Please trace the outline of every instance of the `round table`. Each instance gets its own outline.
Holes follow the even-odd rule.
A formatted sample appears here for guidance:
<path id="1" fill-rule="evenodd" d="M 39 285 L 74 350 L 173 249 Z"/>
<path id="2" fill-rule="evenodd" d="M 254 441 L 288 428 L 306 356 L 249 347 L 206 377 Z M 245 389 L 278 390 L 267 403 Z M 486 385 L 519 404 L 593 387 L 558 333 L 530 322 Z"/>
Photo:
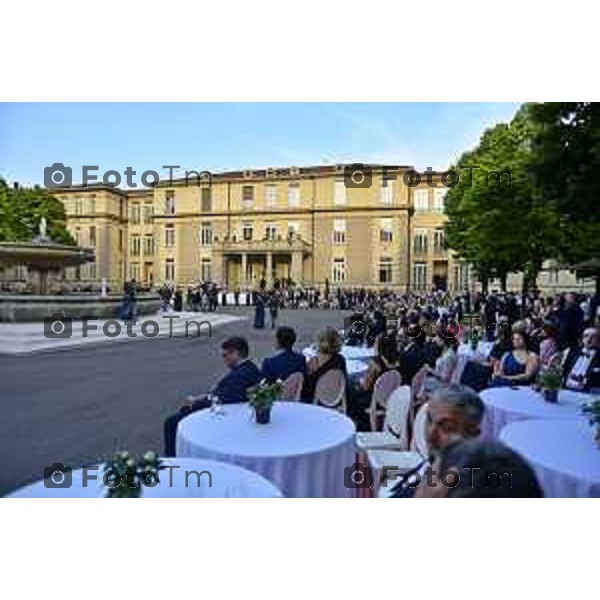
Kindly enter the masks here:
<path id="1" fill-rule="evenodd" d="M 270 482 L 256 473 L 235 465 L 210 460 L 179 457 L 162 459 L 165 469 L 159 472 L 159 483 L 154 487 L 145 487 L 141 498 L 192 498 L 205 497 L 222 498 L 226 497 L 249 498 L 273 498 L 282 496 L 281 492 Z M 104 466 L 94 466 L 73 470 L 71 476 L 71 487 L 59 488 L 47 488 L 43 479 L 15 491 L 8 496 L 15 498 L 31 498 L 50 497 L 55 498 L 78 497 L 98 498 L 107 495 L 102 480 Z"/>
<path id="2" fill-rule="evenodd" d="M 554 404 L 546 402 L 543 398 L 542 394 L 529 387 L 520 386 L 516 388 L 504 387 L 490 388 L 481 392 L 480 396 L 485 406 L 485 411 L 482 426 L 482 436 L 488 438 L 497 438 L 500 432 L 504 426 L 514 421 L 528 419 L 574 419 L 581 418 L 581 407 L 585 402 L 590 400 L 590 395 L 564 390 L 559 391 L 558 403 Z"/>
<path id="3" fill-rule="evenodd" d="M 350 419 L 335 410 L 299 402 L 276 402 L 272 409 L 271 422 L 264 425 L 255 423 L 250 406 L 246 404 L 228 405 L 224 407 L 225 414 L 221 416 L 213 414 L 210 410 L 201 410 L 190 415 L 179 423 L 177 434 L 176 449 L 177 456 L 188 456 L 220 460 L 234 463 L 259 473 L 272 482 L 288 497 L 349 497 L 354 495 L 354 490 L 347 489 L 344 484 L 344 469 L 351 466 L 355 461 L 354 424 Z"/>
<path id="4" fill-rule="evenodd" d="M 579 420 L 531 420 L 512 423 L 506 426 L 500 434 L 500 440 L 516 451 L 532 466 L 547 497 L 563 498 L 568 497 L 589 497 L 600 498 L 600 452 L 594 440 L 594 430 L 585 419 Z"/>

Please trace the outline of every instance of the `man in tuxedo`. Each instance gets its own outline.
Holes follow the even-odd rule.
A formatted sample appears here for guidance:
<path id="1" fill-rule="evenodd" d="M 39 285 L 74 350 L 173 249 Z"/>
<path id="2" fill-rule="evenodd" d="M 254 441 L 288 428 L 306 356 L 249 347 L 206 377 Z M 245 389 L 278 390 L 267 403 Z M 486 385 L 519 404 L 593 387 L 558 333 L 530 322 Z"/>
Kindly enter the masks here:
<path id="1" fill-rule="evenodd" d="M 299 372 L 305 375 L 306 371 L 306 360 L 303 355 L 294 351 L 293 347 L 296 341 L 296 334 L 293 328 L 283 326 L 276 329 L 276 344 L 279 351 L 275 356 L 269 358 L 265 358 L 262 365 L 262 377 L 270 381 L 275 381 L 278 379 L 284 380 L 293 373 Z"/>
<path id="2" fill-rule="evenodd" d="M 382 496 L 394 498 L 414 497 L 417 486 L 427 484 L 425 476 L 427 470 L 433 463 L 438 454 L 447 446 L 461 440 L 479 437 L 484 411 L 484 405 L 477 393 L 465 386 L 458 384 L 452 384 L 447 386 L 440 387 L 432 392 L 427 409 L 427 429 L 426 434 L 430 456 L 414 469 L 404 474 L 394 486 L 388 486 L 389 492 L 384 488 Z"/>
<path id="3" fill-rule="evenodd" d="M 589 392 L 591 389 L 600 388 L 600 333 L 597 328 L 588 328 L 583 332 L 582 339 L 582 347 L 570 348 L 563 363 L 563 378 L 565 387 L 572 390 Z"/>
<path id="4" fill-rule="evenodd" d="M 223 404 L 241 403 L 247 400 L 246 393 L 249 388 L 258 384 L 261 378 L 259 368 L 248 358 L 249 348 L 247 340 L 242 337 L 231 337 L 223 342 L 221 346 L 223 362 L 229 371 L 217 384 L 211 391 L 211 395 L 216 395 Z M 207 394 L 196 396 L 190 396 L 185 404 L 181 406 L 179 412 L 168 417 L 164 422 L 165 456 L 175 456 L 175 444 L 177 428 L 180 421 L 193 412 L 210 407 L 210 401 Z"/>
<path id="5" fill-rule="evenodd" d="M 577 302 L 577 296 L 573 293 L 566 293 L 564 300 L 564 306 L 557 311 L 556 315 L 558 322 L 559 332 L 558 336 L 559 342 L 561 348 L 577 348 L 579 340 L 583 330 L 584 324 L 584 314 Z"/>

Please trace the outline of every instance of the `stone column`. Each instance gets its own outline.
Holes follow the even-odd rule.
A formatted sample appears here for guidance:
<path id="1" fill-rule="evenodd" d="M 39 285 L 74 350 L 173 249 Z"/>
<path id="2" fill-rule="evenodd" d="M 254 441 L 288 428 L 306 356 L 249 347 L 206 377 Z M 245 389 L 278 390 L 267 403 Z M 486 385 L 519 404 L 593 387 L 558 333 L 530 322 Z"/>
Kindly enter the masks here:
<path id="1" fill-rule="evenodd" d="M 271 289 L 273 286 L 273 257 L 272 252 L 267 252 L 266 257 L 266 277 L 267 289 Z"/>
<path id="2" fill-rule="evenodd" d="M 224 271 L 225 256 L 220 252 L 213 252 L 212 271 L 212 279 L 219 285 L 225 286 L 226 280 L 226 275 Z"/>
<path id="3" fill-rule="evenodd" d="M 291 278 L 297 285 L 302 285 L 303 281 L 303 259 L 301 251 L 293 251 L 291 257 Z"/>
<path id="4" fill-rule="evenodd" d="M 247 287 L 247 254 L 243 253 L 241 257 L 241 266 L 240 287 L 245 290 Z"/>

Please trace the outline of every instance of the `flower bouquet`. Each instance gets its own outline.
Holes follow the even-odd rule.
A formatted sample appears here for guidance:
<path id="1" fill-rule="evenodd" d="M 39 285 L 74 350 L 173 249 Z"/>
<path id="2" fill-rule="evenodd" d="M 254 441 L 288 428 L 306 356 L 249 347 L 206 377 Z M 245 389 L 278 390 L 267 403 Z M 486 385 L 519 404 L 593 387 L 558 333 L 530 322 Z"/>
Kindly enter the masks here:
<path id="1" fill-rule="evenodd" d="M 247 392 L 250 406 L 253 408 L 256 422 L 262 424 L 269 424 L 271 409 L 275 401 L 279 399 L 283 393 L 284 389 L 283 383 L 280 379 L 273 383 L 268 383 L 264 378 L 259 384 L 251 388 Z"/>
<path id="2" fill-rule="evenodd" d="M 550 403 L 558 403 L 558 393 L 562 385 L 562 372 L 557 366 L 551 365 L 540 371 L 538 378 L 538 382 L 543 394 L 545 400 Z"/>
<path id="3" fill-rule="evenodd" d="M 143 486 L 153 487 L 159 483 L 158 471 L 164 468 L 158 455 L 154 452 L 146 452 L 139 460 L 126 450 L 117 453 L 106 463 L 104 471 L 104 483 L 107 489 L 106 496 L 110 498 L 137 498 L 141 496 Z"/>
<path id="4" fill-rule="evenodd" d="M 478 345 L 480 341 L 480 334 L 478 329 L 474 327 L 472 327 L 469 333 L 469 342 L 471 347 L 473 351 L 477 351 Z"/>
<path id="5" fill-rule="evenodd" d="M 596 429 L 595 436 L 596 443 L 599 449 L 600 447 L 600 399 L 596 398 L 589 403 L 585 405 L 582 409 L 583 414 L 587 416 L 589 420 L 590 425 L 595 426 Z"/>

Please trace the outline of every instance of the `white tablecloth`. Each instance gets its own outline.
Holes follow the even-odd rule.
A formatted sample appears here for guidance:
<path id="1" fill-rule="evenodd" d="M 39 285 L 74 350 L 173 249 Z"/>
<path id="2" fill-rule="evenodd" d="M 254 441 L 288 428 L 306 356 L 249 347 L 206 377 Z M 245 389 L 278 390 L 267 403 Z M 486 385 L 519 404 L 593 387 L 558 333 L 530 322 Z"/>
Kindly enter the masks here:
<path id="1" fill-rule="evenodd" d="M 459 345 L 457 353 L 460 355 L 465 355 L 471 358 L 479 357 L 483 359 L 487 359 L 493 347 L 493 342 L 480 341 L 478 344 L 476 349 L 474 351 L 470 343 L 462 343 Z"/>
<path id="2" fill-rule="evenodd" d="M 508 387 L 488 388 L 479 394 L 485 405 L 485 412 L 482 427 L 482 435 L 487 438 L 497 438 L 500 432 L 504 426 L 514 421 L 528 419 L 574 419 L 581 418 L 581 405 L 590 400 L 590 396 L 583 394 L 562 389 L 559 393 L 558 403 L 554 404 L 544 401 L 542 394 L 528 387 L 519 387 L 515 389 Z"/>
<path id="3" fill-rule="evenodd" d="M 375 349 L 362 346 L 351 346 L 343 345 L 340 353 L 344 356 L 346 360 L 355 360 L 368 359 L 374 357 L 376 353 Z M 303 349 L 303 354 L 308 358 L 314 357 L 317 353 L 316 349 L 310 346 Z"/>
<path id="4" fill-rule="evenodd" d="M 364 361 L 356 360 L 346 360 L 346 367 L 348 375 L 350 378 L 359 377 L 365 373 L 368 369 L 368 363 Z"/>
<path id="5" fill-rule="evenodd" d="M 141 498 L 183 498 L 214 497 L 263 498 L 282 497 L 281 492 L 271 483 L 256 473 L 235 465 L 209 460 L 178 457 L 162 459 L 166 469 L 159 471 L 159 483 L 154 487 L 145 487 Z M 93 466 L 88 468 L 86 478 L 87 484 L 84 488 L 84 469 L 72 470 L 72 486 L 68 488 L 47 488 L 43 479 L 13 492 L 9 497 L 22 498 L 30 498 L 51 497 L 55 498 L 76 497 L 98 498 L 106 496 L 106 489 L 102 483 L 103 467 Z M 95 481 L 90 478 L 97 477 Z"/>
<path id="6" fill-rule="evenodd" d="M 259 473 L 272 482 L 288 497 L 348 497 L 354 495 L 354 490 L 348 490 L 344 485 L 344 469 L 352 465 L 355 458 L 354 434 L 355 426 L 350 419 L 334 410 L 298 402 L 277 402 L 272 409 L 271 423 L 263 425 L 255 422 L 248 404 L 226 405 L 224 416 L 216 416 L 209 410 L 198 411 L 179 422 L 177 434 L 177 456 L 189 456 L 216 459 L 237 464 Z"/>
<path id="7" fill-rule="evenodd" d="M 526 459 L 535 471 L 546 497 L 600 497 L 600 451 L 594 442 L 594 430 L 585 420 L 581 420 L 531 420 L 512 423 L 504 428 L 500 435 L 500 439 Z"/>

